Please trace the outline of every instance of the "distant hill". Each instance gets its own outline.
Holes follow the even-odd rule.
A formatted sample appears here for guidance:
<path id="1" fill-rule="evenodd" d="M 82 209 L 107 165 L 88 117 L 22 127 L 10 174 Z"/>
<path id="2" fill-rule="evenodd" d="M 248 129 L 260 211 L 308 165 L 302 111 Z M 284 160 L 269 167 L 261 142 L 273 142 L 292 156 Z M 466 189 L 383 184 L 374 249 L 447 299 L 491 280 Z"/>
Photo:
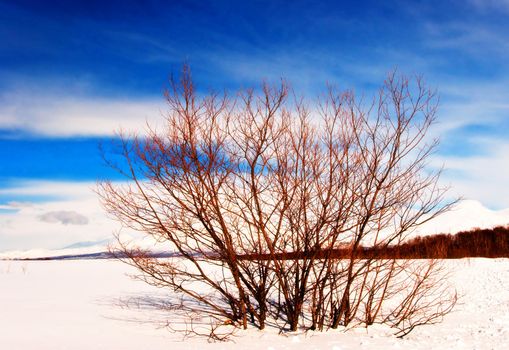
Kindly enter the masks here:
<path id="1" fill-rule="evenodd" d="M 477 228 L 483 229 L 509 225 L 509 208 L 501 210 L 492 210 L 482 205 L 479 201 L 471 200 L 464 200 L 459 203 L 451 210 L 445 213 L 431 221 L 423 225 L 417 229 L 415 235 L 418 236 L 430 235 L 443 233 L 448 234 L 452 234 Z"/>
<path id="2" fill-rule="evenodd" d="M 102 247 L 106 247 L 111 243 L 111 239 L 103 239 L 105 240 L 94 241 L 90 241 L 80 242 L 74 243 L 63 248 L 61 249 L 78 249 L 92 247 L 100 246 Z"/>
<path id="3" fill-rule="evenodd" d="M 461 202 L 450 211 L 419 227 L 409 238 L 440 234 L 454 234 L 463 231 L 468 231 L 475 228 L 486 229 L 509 225 L 509 209 L 499 210 L 492 210 L 483 206 L 480 202 L 473 200 L 465 200 Z M 50 258 L 67 259 L 76 259 L 80 258 L 87 259 L 111 258 L 111 254 L 108 253 L 108 245 L 113 242 L 109 238 L 97 241 L 76 242 L 61 249 L 50 250 L 46 249 L 34 249 L 26 251 L 12 251 L 0 253 L 0 259 L 46 259 Z M 134 241 L 145 249 L 153 250 L 155 255 L 160 256 L 171 254 L 162 249 L 156 247 L 153 242 L 145 240 Z"/>

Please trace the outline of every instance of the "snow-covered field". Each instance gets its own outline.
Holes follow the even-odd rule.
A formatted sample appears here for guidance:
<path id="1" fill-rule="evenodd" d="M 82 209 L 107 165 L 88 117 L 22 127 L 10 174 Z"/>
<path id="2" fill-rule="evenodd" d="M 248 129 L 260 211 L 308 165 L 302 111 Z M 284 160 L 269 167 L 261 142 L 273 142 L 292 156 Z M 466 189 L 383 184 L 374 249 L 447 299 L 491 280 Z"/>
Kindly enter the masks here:
<path id="1" fill-rule="evenodd" d="M 166 291 L 153 288 L 141 282 L 130 279 L 126 274 L 134 272 L 131 268 L 116 261 L 104 260 L 48 261 L 0 261 L 0 349 L 52 349 L 117 349 L 241 349 L 399 349 L 507 349 L 505 342 L 509 335 L 509 259 L 464 259 L 445 262 L 453 272 L 451 280 L 462 297 L 455 309 L 441 324 L 420 327 L 403 339 L 398 339 L 391 335 L 393 331 L 382 326 L 377 326 L 367 329 L 338 330 L 321 333 L 312 332 L 286 335 L 278 335 L 275 330 L 259 331 L 255 330 L 241 331 L 228 343 L 208 343 L 205 338 L 182 339 L 182 335 L 169 332 L 163 325 L 173 315 L 153 308 L 148 301 L 166 297 Z M 122 306 L 124 300 L 131 300 L 131 307 Z"/>

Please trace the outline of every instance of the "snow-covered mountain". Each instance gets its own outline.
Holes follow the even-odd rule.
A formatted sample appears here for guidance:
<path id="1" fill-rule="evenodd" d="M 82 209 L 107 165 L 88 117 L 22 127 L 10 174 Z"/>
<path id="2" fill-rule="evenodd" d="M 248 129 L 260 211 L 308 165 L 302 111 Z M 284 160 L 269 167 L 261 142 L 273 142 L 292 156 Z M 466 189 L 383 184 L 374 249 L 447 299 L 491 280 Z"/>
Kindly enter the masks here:
<path id="1" fill-rule="evenodd" d="M 462 231 L 469 230 L 475 228 L 492 228 L 498 226 L 504 226 L 509 225 L 509 209 L 497 210 L 491 210 L 478 201 L 474 200 L 463 200 L 449 211 L 428 222 L 417 229 L 415 234 L 424 235 L 428 235 L 442 233 L 449 233 L 453 234 Z"/>
<path id="2" fill-rule="evenodd" d="M 78 242 L 61 249 L 33 249 L 22 251 L 19 250 L 0 253 L 0 259 L 29 259 L 49 257 L 72 256 L 76 256 L 100 253 L 108 251 L 109 240 L 102 240 L 97 242 Z"/>

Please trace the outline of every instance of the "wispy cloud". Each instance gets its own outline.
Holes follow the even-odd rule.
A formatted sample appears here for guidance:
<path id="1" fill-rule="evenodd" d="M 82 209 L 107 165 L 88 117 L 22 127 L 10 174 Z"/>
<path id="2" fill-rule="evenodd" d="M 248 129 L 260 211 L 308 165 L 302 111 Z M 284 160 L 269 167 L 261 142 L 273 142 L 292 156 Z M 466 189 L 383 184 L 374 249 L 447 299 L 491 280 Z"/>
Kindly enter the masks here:
<path id="1" fill-rule="evenodd" d="M 505 12 L 509 14 L 509 1 L 507 0 L 469 0 L 468 2 L 475 8 L 479 11 L 485 12 L 490 11 L 501 11 Z"/>
<path id="2" fill-rule="evenodd" d="M 161 119 L 164 108 L 164 102 L 162 97 L 158 99 L 98 98 L 80 96 L 60 95 L 33 96 L 20 92 L 11 92 L 0 96 L 0 129 L 9 130 L 19 130 L 33 134 L 53 137 L 84 136 L 93 136 L 112 135 L 120 129 L 135 130 L 142 131 L 146 126 L 147 120 L 154 124 Z"/>

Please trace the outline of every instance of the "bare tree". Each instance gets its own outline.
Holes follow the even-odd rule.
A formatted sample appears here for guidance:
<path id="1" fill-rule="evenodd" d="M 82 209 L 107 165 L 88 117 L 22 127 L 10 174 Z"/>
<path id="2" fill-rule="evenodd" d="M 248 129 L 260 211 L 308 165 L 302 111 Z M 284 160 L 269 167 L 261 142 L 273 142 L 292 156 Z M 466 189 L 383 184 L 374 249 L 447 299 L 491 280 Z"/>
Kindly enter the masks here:
<path id="1" fill-rule="evenodd" d="M 371 104 L 358 102 L 352 92 L 338 92 L 332 88 L 315 103 L 309 104 L 294 95 L 285 82 L 277 86 L 263 85 L 260 91 L 246 90 L 232 97 L 213 93 L 201 97 L 196 93 L 188 67 L 184 67 L 180 81 L 172 80 L 166 98 L 169 107 L 164 130 L 148 129 L 148 136 L 121 135 L 124 165 L 116 168 L 130 180 L 125 186 L 104 182 L 98 186 L 105 209 L 125 226 L 151 236 L 159 242 L 168 242 L 180 258 L 160 259 L 121 242 L 119 256 L 140 270 L 146 281 L 160 287 L 169 287 L 182 296 L 180 308 L 188 313 L 205 313 L 214 326 L 226 324 L 245 328 L 250 324 L 263 329 L 269 320 L 282 329 L 296 330 L 300 327 L 320 330 L 353 324 L 389 323 L 404 334 L 419 324 L 433 322 L 449 311 L 455 300 L 448 290 L 435 288 L 442 281 L 436 262 L 406 262 L 362 254 L 366 247 L 382 250 L 401 243 L 408 233 L 450 207 L 442 202 L 445 190 L 437 185 L 440 171 L 431 171 L 425 166 L 438 141 L 426 139 L 427 132 L 435 120 L 437 104 L 435 93 L 424 86 L 421 79 L 409 80 L 391 73 Z M 338 248 L 348 253 L 337 257 Z"/>

